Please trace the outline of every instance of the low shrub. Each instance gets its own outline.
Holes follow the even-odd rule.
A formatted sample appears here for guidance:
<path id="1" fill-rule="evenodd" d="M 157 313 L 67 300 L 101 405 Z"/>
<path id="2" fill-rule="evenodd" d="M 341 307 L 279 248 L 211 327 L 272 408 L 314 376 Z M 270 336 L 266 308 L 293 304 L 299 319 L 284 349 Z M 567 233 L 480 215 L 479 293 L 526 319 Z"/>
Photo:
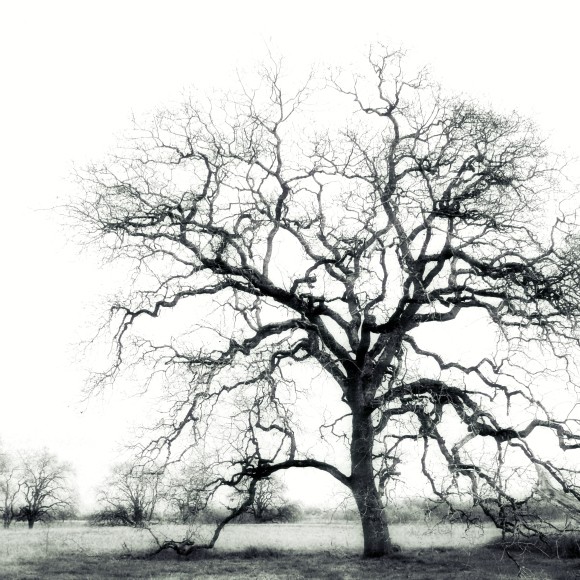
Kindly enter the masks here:
<path id="1" fill-rule="evenodd" d="M 89 515 L 87 521 L 89 525 L 96 526 L 132 526 L 133 524 L 126 509 L 118 508 L 120 509 L 104 509 Z"/>

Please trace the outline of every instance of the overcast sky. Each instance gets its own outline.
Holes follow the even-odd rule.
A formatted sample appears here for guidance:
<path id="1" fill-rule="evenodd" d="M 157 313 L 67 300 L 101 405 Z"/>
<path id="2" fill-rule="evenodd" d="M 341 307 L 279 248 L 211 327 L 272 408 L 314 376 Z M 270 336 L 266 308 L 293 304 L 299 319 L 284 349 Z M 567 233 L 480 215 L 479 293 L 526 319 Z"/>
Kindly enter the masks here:
<path id="1" fill-rule="evenodd" d="M 434 76 L 445 86 L 503 109 L 515 109 L 534 118 L 558 148 L 577 156 L 580 131 L 578 61 L 580 54 L 577 2 L 462 1 L 290 2 L 114 1 L 53 1 L 5 2 L 0 9 L 1 90 L 0 95 L 1 240 L 2 358 L 0 386 L 0 440 L 12 447 L 48 447 L 75 464 L 84 501 L 88 500 L 92 483 L 101 478 L 135 416 L 128 412 L 139 406 L 110 394 L 87 405 L 81 402 L 84 375 L 90 364 L 76 345 L 94 331 L 97 314 L 105 309 L 107 294 L 116 288 L 109 269 L 100 267 L 98 256 L 81 252 L 53 209 L 75 192 L 69 177 L 74 166 L 102 157 L 129 122 L 132 112 L 141 113 L 178 98 L 182 90 L 192 85 L 202 89 L 235 81 L 235 68 L 250 69 L 265 55 L 267 45 L 286 57 L 291 66 L 308 68 L 311 63 L 347 64 L 359 57 L 373 40 L 406 48 L 415 62 L 430 65 Z"/>

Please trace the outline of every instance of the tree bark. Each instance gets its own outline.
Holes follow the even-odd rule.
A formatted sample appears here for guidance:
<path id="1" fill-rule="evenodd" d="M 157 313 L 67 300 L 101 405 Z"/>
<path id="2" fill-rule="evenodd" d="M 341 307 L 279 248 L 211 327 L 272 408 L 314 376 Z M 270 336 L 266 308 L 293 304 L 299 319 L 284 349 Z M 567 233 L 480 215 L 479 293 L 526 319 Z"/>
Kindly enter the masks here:
<path id="1" fill-rule="evenodd" d="M 393 553 L 393 546 L 390 539 L 387 519 L 380 495 L 376 487 L 372 462 L 373 434 L 372 420 L 369 413 L 353 412 L 353 424 L 351 448 L 351 488 L 361 519 L 364 543 L 364 549 L 363 556 L 368 557 L 381 557 Z"/>
<path id="2" fill-rule="evenodd" d="M 28 528 L 31 529 L 33 528 L 34 524 L 34 519 L 28 519 Z"/>

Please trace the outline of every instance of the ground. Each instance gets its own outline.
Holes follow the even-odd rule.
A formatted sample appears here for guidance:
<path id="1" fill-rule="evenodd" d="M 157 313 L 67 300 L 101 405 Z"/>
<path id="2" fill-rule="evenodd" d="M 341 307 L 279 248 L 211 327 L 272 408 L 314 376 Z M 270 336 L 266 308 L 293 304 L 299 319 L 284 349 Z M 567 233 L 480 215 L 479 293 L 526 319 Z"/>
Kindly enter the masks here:
<path id="1" fill-rule="evenodd" d="M 19 524 L 8 530 L 0 530 L 0 579 L 54 579 L 65 580 L 83 578 L 94 580 L 122 578 L 179 579 L 200 578 L 311 579 L 343 579 L 404 578 L 438 580 L 457 578 L 480 580 L 521 577 L 554 580 L 580 578 L 580 564 L 578 560 L 549 559 L 537 554 L 514 554 L 519 566 L 502 550 L 486 548 L 484 544 L 495 534 L 489 529 L 473 528 L 466 534 L 461 526 L 433 526 L 425 524 L 394 525 L 391 535 L 403 550 L 390 559 L 362 560 L 359 556 L 361 548 L 360 529 L 354 524 L 322 523 L 242 525 L 230 526 L 224 533 L 217 550 L 193 559 L 176 558 L 172 553 L 161 554 L 154 558 L 143 557 L 155 543 L 148 531 L 123 528 L 93 528 L 81 523 L 41 525 L 30 531 Z M 186 529 L 174 526 L 156 528 L 156 534 L 183 535 Z"/>

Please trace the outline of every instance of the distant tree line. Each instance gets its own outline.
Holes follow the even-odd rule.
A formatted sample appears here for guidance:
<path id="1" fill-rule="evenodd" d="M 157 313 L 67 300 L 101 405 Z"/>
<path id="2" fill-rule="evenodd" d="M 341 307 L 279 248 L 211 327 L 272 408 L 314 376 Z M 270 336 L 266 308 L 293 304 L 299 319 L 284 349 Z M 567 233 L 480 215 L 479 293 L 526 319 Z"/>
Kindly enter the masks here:
<path id="1" fill-rule="evenodd" d="M 135 460 L 113 466 L 109 476 L 98 491 L 97 498 L 100 508 L 89 517 L 89 524 L 104 526 L 127 526 L 142 527 L 148 525 L 153 521 L 166 520 L 184 524 L 203 523 L 216 523 L 229 512 L 233 512 L 245 498 L 245 490 L 233 487 L 230 493 L 218 500 L 207 493 L 207 481 L 212 475 L 201 465 L 187 462 L 163 468 L 151 463 L 141 464 Z M 296 521 L 301 518 L 302 510 L 299 504 L 289 501 L 285 495 L 286 487 L 281 478 L 274 477 L 261 481 L 252 504 L 236 519 L 241 522 L 272 523 L 284 523 Z"/>
<path id="2" fill-rule="evenodd" d="M 9 528 L 14 521 L 24 521 L 31 530 L 36 522 L 70 518 L 76 514 L 76 501 L 73 482 L 73 471 L 71 466 L 46 449 L 17 453 L 12 453 L 0 448 L 0 511 L 4 528 Z"/>
<path id="3" fill-rule="evenodd" d="M 391 512 L 390 522 L 394 524 L 423 523 L 434 526 L 441 524 L 457 523 L 467 525 L 483 525 L 487 520 L 483 510 L 477 511 L 469 503 L 459 504 L 457 510 L 449 510 L 447 506 L 429 497 L 417 497 L 393 502 L 389 505 Z M 556 503 L 536 495 L 527 502 L 526 510 L 521 512 L 528 520 L 548 523 L 569 522 L 568 527 L 572 526 L 571 511 Z M 323 508 L 310 506 L 303 510 L 304 519 L 319 521 L 357 522 L 359 517 L 356 505 L 351 502 L 341 502 L 340 506 Z M 511 505 L 507 502 L 500 506 L 504 517 L 513 519 L 519 515 L 513 510 Z"/>

